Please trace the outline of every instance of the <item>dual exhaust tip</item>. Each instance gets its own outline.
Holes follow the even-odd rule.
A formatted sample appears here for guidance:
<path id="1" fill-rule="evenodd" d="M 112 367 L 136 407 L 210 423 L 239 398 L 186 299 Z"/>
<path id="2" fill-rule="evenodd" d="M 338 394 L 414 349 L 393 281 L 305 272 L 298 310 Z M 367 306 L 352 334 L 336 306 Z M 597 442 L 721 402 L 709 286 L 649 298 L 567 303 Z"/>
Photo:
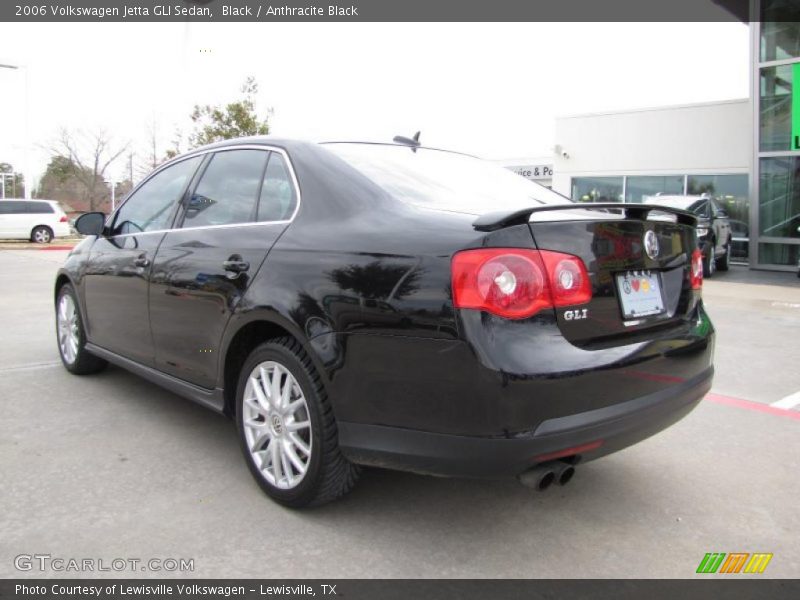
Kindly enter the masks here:
<path id="1" fill-rule="evenodd" d="M 557 461 L 539 465 L 519 476 L 520 482 L 526 486 L 541 492 L 544 491 L 554 484 L 564 486 L 572 479 L 575 473 L 575 466 L 566 462 Z"/>

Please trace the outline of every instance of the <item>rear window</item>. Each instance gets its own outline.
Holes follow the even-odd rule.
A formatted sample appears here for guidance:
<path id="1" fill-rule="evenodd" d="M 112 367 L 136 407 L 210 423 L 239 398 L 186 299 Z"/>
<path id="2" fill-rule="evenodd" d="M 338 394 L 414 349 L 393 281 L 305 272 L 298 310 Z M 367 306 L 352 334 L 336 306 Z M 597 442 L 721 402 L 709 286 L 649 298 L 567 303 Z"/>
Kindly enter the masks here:
<path id="1" fill-rule="evenodd" d="M 562 204 L 570 202 L 567 198 L 495 164 L 473 157 L 451 152 L 421 148 L 414 150 L 408 147 L 384 144 L 329 143 L 324 146 L 398 199 L 413 204 L 443 210 L 480 214 L 493 211 L 522 209 L 540 204 Z"/>

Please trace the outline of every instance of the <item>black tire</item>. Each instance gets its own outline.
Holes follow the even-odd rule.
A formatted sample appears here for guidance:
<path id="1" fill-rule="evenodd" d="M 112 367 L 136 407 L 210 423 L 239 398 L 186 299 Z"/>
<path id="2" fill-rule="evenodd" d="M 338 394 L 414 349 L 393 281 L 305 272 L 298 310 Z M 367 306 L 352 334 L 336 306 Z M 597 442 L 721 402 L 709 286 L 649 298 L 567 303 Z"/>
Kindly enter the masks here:
<path id="1" fill-rule="evenodd" d="M 241 448 L 251 473 L 266 494 L 282 505 L 294 508 L 322 505 L 340 497 L 353 489 L 361 469 L 347 460 L 339 450 L 337 427 L 330 403 L 320 378 L 310 359 L 297 341 L 288 336 L 267 341 L 254 349 L 243 364 L 239 377 L 236 394 L 236 422 Z M 276 362 L 291 373 L 305 397 L 310 424 L 311 453 L 305 474 L 296 487 L 289 489 L 279 488 L 270 482 L 256 463 L 248 446 L 244 424 L 244 394 L 250 374 L 259 365 L 268 361 Z"/>
<path id="2" fill-rule="evenodd" d="M 77 296 L 72 285 L 67 283 L 60 288 L 56 300 L 56 339 L 60 357 L 65 368 L 70 372 L 76 375 L 86 375 L 96 373 L 106 368 L 108 364 L 105 360 L 94 355 L 85 349 L 86 337 L 78 302 Z M 59 311 L 63 296 L 69 296 L 75 308 L 77 331 L 77 350 L 74 359 L 70 360 L 65 354 L 60 342 Z"/>
<path id="3" fill-rule="evenodd" d="M 45 226 L 36 226 L 31 232 L 30 241 L 36 243 L 40 243 L 47 244 L 52 242 L 54 236 L 53 232 L 49 227 Z"/>
<path id="4" fill-rule="evenodd" d="M 730 265 L 730 255 L 731 241 L 730 238 L 725 246 L 725 253 L 720 257 L 716 259 L 716 269 L 719 271 L 729 271 Z"/>

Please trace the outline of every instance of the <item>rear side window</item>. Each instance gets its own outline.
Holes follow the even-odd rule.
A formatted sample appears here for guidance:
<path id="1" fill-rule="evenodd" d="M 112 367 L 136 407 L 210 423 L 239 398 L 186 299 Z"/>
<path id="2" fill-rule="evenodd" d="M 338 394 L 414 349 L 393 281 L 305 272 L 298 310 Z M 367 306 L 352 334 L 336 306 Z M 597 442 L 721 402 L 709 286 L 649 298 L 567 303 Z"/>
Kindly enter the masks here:
<path id="1" fill-rule="evenodd" d="M 202 158 L 198 156 L 181 161 L 160 171 L 148 180 L 122 205 L 115 218 L 113 230 L 114 235 L 158 230 L 170 227 L 174 207 L 187 188 L 189 182 Z"/>
<path id="2" fill-rule="evenodd" d="M 0 200 L 0 214 L 19 214 L 24 212 L 23 207 L 21 202 L 16 202 L 4 201 Z"/>
<path id="3" fill-rule="evenodd" d="M 262 150 L 232 150 L 215 153 L 201 178 L 186 207 L 183 227 L 212 226 L 251 222 L 254 216 L 257 197 L 269 154 Z"/>
<path id="4" fill-rule="evenodd" d="M 270 157 L 259 198 L 257 221 L 277 221 L 288 220 L 292 215 L 295 209 L 297 201 L 295 187 L 285 160 L 281 154 L 273 152 Z"/>
<path id="5" fill-rule="evenodd" d="M 55 211 L 52 205 L 46 202 L 39 202 L 27 201 L 22 203 L 25 207 L 25 212 L 32 214 L 51 214 L 55 212 Z"/>

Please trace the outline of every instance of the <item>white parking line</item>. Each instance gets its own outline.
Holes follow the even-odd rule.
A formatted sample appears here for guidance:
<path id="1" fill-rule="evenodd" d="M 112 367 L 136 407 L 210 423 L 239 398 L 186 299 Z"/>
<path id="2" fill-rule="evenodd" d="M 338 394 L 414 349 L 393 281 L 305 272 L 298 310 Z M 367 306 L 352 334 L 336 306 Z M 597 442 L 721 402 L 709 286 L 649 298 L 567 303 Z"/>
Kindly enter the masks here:
<path id="1" fill-rule="evenodd" d="M 0 373 L 9 373 L 25 371 L 38 370 L 56 367 L 62 364 L 60 361 L 52 361 L 54 362 L 37 363 L 26 365 L 22 365 L 7 367 L 0 367 Z"/>
<path id="2" fill-rule="evenodd" d="M 780 400 L 775 402 L 771 404 L 772 407 L 789 410 L 800 404 L 800 391 L 785 397 Z"/>

